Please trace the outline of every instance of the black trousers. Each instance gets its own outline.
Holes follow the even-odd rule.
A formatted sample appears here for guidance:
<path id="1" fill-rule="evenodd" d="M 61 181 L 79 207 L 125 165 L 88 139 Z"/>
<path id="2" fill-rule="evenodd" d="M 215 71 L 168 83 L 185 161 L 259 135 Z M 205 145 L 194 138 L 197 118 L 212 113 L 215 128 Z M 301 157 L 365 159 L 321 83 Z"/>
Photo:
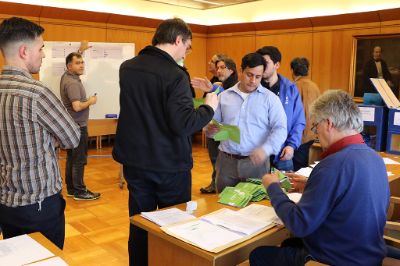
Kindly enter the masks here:
<path id="1" fill-rule="evenodd" d="M 306 262 L 313 259 L 309 253 L 304 246 L 302 240 L 299 238 L 290 238 L 283 241 L 280 247 L 272 246 L 262 246 L 257 248 L 250 253 L 249 261 L 251 266 L 304 266 Z"/>
<path id="2" fill-rule="evenodd" d="M 65 206 L 65 201 L 60 193 L 59 193 L 52 196 L 48 197 L 39 205 L 39 203 L 18 207 L 9 207 L 0 204 L 0 226 L 2 229 L 4 239 L 26 234 L 37 232 L 41 233 L 52 242 L 61 249 L 63 248 L 65 236 L 65 218 L 64 214 Z"/>
<path id="3" fill-rule="evenodd" d="M 80 127 L 81 135 L 79 144 L 76 148 L 67 150 L 67 157 L 65 177 L 66 184 L 68 192 L 73 192 L 77 193 L 86 191 L 86 187 L 84 183 L 84 168 L 87 163 L 88 143 L 88 134 L 87 127 Z"/>
<path id="4" fill-rule="evenodd" d="M 191 171 L 172 173 L 163 173 L 141 170 L 135 168 L 123 166 L 124 176 L 127 182 L 129 191 L 129 217 L 144 211 L 153 211 L 158 208 L 162 208 L 190 201 L 191 197 Z M 130 224 L 130 230 L 128 246 L 130 266 L 146 266 L 148 262 L 147 235 L 146 231 L 134 225 Z"/>
<path id="5" fill-rule="evenodd" d="M 310 148 L 314 142 L 314 140 L 311 140 L 311 141 L 301 144 L 298 149 L 294 151 L 293 163 L 294 165 L 294 171 L 297 171 L 301 168 L 306 167 L 310 164 L 308 162 L 309 156 L 309 152 Z"/>
<path id="6" fill-rule="evenodd" d="M 207 138 L 207 145 L 208 153 L 212 166 L 213 170 L 211 178 L 212 178 L 211 183 L 211 184 L 215 186 L 215 182 L 216 174 L 215 166 L 219 151 L 218 147 L 219 147 L 220 142 L 218 141 L 216 141 L 212 138 Z"/>

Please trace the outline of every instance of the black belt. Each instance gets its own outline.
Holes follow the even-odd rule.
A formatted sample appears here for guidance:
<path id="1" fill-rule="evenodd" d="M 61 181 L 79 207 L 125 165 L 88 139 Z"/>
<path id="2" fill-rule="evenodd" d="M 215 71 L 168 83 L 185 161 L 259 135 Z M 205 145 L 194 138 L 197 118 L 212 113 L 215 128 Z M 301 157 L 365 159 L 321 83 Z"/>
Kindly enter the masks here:
<path id="1" fill-rule="evenodd" d="M 245 156 L 233 154 L 227 153 L 222 151 L 222 153 L 231 158 L 235 159 L 240 160 L 248 158 L 248 156 Z"/>

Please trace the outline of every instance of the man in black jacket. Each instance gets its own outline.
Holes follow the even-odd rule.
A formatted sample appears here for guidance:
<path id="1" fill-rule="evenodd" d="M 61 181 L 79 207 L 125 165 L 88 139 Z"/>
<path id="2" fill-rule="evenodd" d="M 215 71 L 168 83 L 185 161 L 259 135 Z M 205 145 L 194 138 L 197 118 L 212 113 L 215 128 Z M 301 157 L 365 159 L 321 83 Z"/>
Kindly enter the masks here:
<path id="1" fill-rule="evenodd" d="M 211 120 L 218 105 L 217 95 L 213 94 L 207 94 L 204 105 L 194 110 L 189 79 L 185 69 L 175 63 L 184 57 L 191 48 L 192 31 L 183 20 L 176 18 L 163 21 L 157 29 L 152 41 L 152 46 L 145 47 L 135 58 L 125 61 L 120 68 L 120 114 L 113 153 L 114 159 L 123 165 L 124 176 L 128 183 L 129 195 L 129 216 L 135 215 L 143 211 L 151 211 L 189 201 L 191 197 L 191 170 L 193 163 L 192 156 L 191 135 L 200 130 Z M 131 224 L 128 247 L 130 259 L 130 265 L 147 265 L 147 232 Z"/>
<path id="2" fill-rule="evenodd" d="M 382 58 L 382 50 L 380 46 L 375 46 L 373 50 L 372 56 L 374 56 L 369 60 L 368 60 L 363 69 L 363 93 L 375 93 L 377 92 L 369 78 L 381 78 L 385 79 L 389 86 L 393 89 L 392 77 L 386 62 Z"/>

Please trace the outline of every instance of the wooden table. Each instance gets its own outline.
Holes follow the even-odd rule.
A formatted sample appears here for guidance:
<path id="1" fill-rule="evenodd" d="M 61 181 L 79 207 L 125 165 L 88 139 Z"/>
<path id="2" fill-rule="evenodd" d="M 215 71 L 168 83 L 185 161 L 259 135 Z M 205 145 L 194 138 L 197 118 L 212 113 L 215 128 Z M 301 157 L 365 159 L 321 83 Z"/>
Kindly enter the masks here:
<path id="1" fill-rule="evenodd" d="M 88 120 L 88 136 L 91 137 L 96 137 L 96 146 L 97 150 L 102 148 L 101 140 L 103 135 L 112 135 L 116 134 L 116 130 L 118 121 L 118 119 L 92 119 Z"/>
<path id="2" fill-rule="evenodd" d="M 289 232 L 282 226 L 276 226 L 248 240 L 226 249 L 218 253 L 214 253 L 203 250 L 171 236 L 162 231 L 159 226 L 145 219 L 138 214 L 130 218 L 132 223 L 148 232 L 148 261 L 149 265 L 161 265 L 165 266 L 172 265 L 176 266 L 185 265 L 194 265 L 198 266 L 205 265 L 236 265 L 248 259 L 250 252 L 258 246 L 267 245 L 278 245 L 285 239 L 289 237 Z M 217 203 L 217 195 L 213 195 L 206 198 L 197 199 L 198 208 L 193 214 L 197 217 L 207 214 L 222 208 L 238 209 Z M 185 210 L 187 204 L 181 204 L 173 207 Z M 261 204 L 270 206 L 269 201 L 263 200 Z"/>
<path id="3" fill-rule="evenodd" d="M 60 249 L 53 243 L 40 233 L 38 232 L 34 233 L 29 234 L 30 237 L 39 243 L 54 254 L 56 256 L 62 258 L 69 266 L 78 265 L 75 263 L 74 265 L 72 262 L 73 260 L 65 253 Z"/>

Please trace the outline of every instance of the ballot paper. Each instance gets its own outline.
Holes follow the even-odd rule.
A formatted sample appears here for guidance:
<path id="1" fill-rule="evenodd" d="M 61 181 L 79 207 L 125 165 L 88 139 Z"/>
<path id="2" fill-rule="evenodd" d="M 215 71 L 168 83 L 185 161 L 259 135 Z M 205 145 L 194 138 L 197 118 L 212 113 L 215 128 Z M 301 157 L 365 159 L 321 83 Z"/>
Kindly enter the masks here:
<path id="1" fill-rule="evenodd" d="M 181 222 L 193 219 L 196 219 L 196 217 L 188 213 L 177 208 L 169 208 L 171 209 L 160 210 L 149 212 L 141 212 L 141 216 L 161 226 L 164 226 Z"/>
<path id="2" fill-rule="evenodd" d="M 15 237 L 6 239 L 0 241 L 0 265 L 15 266 L 19 266 L 27 264 L 48 258 L 55 255 L 36 241 L 27 235 L 23 235 Z"/>
<path id="3" fill-rule="evenodd" d="M 396 161 L 386 157 L 384 157 L 382 158 L 385 164 L 387 165 L 391 164 L 389 165 L 395 165 L 400 164 L 400 163 Z"/>
<path id="4" fill-rule="evenodd" d="M 306 168 L 302 168 L 300 169 L 296 172 L 295 173 L 306 177 L 308 178 L 310 176 L 313 169 L 314 168 L 308 167 L 304 167 Z"/>

